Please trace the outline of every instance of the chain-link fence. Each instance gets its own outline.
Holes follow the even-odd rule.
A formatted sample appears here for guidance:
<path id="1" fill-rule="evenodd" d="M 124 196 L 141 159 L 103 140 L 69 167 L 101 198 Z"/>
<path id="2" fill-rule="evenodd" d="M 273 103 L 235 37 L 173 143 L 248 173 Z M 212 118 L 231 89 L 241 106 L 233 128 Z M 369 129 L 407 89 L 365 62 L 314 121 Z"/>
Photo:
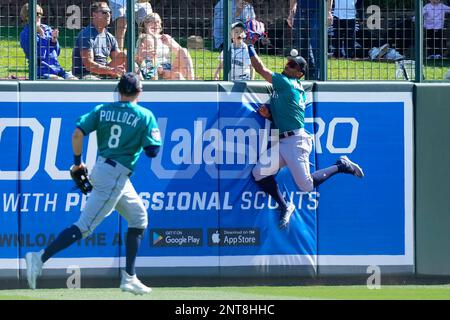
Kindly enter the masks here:
<path id="1" fill-rule="evenodd" d="M 309 68 L 306 78 L 312 80 L 415 80 L 417 56 L 423 55 L 423 80 L 441 81 L 450 76 L 450 8 L 446 0 L 339 0 L 329 1 L 276 0 L 229 1 L 231 15 L 227 25 L 227 12 L 223 12 L 226 0 L 167 0 L 135 1 L 133 14 L 135 35 L 130 51 L 128 38 L 130 28 L 127 24 L 126 3 L 116 4 L 122 0 L 111 0 L 92 11 L 93 0 L 39 0 L 33 20 L 37 24 L 35 50 L 30 39 L 33 29 L 29 23 L 29 10 L 22 9 L 30 1 L 0 0 L 0 79 L 29 79 L 34 77 L 29 68 L 29 59 L 36 59 L 36 79 L 70 79 L 72 74 L 78 78 L 115 78 L 125 69 L 138 71 L 144 79 L 173 80 L 207 80 L 222 79 L 230 67 L 230 80 L 262 79 L 252 71 L 244 42 L 252 42 L 265 65 L 271 70 L 281 72 L 286 62 L 285 58 L 294 48 L 308 60 Z M 114 40 L 96 40 L 92 30 L 87 32 L 89 26 L 101 31 L 97 27 L 102 18 L 107 31 L 114 35 Z M 132 59 L 113 55 L 116 47 L 134 55 Z M 224 39 L 232 41 L 229 52 L 222 53 Z M 423 27 L 422 47 L 418 49 L 419 33 L 421 23 Z M 223 34 L 223 23 L 233 29 L 228 36 Z M 424 19 L 416 19 L 418 4 Z M 223 63 L 226 57 L 231 63 Z M 84 35 L 77 39 L 84 30 Z"/>

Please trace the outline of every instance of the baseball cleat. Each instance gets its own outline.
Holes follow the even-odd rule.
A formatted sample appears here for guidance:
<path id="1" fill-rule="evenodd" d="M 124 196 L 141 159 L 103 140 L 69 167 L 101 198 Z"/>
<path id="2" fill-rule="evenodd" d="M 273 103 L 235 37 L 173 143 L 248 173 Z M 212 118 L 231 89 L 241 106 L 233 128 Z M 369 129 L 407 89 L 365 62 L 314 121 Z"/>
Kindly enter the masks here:
<path id="1" fill-rule="evenodd" d="M 358 177 L 363 178 L 364 174 L 362 168 L 357 164 L 353 162 L 346 156 L 341 156 L 337 162 L 336 161 L 336 165 L 338 165 L 340 172 L 351 174 Z"/>
<path id="2" fill-rule="evenodd" d="M 43 249 L 39 252 L 30 252 L 25 255 L 26 264 L 27 270 L 27 279 L 30 289 L 36 289 L 36 283 L 37 277 L 41 275 L 42 271 L 43 261 L 42 263 L 41 257 L 43 253 Z"/>
<path id="3" fill-rule="evenodd" d="M 289 202 L 287 207 L 286 210 L 283 211 L 281 215 L 279 224 L 279 228 L 282 229 L 286 228 L 288 226 L 290 219 L 290 218 L 295 209 L 295 205 L 293 203 Z"/>
<path id="4" fill-rule="evenodd" d="M 137 295 L 141 295 L 146 294 L 151 292 L 152 290 L 151 288 L 146 286 L 138 279 L 136 275 L 130 276 L 126 271 L 122 270 L 122 277 L 120 287 L 121 290 L 125 292 L 129 292 L 134 294 Z"/>

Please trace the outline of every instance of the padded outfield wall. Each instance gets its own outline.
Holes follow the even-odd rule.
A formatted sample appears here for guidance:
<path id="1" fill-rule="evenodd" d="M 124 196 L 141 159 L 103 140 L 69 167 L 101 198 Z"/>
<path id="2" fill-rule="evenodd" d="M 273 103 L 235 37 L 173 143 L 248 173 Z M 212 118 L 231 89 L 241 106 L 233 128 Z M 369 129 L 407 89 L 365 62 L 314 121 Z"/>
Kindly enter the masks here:
<path id="1" fill-rule="evenodd" d="M 306 111 L 306 128 L 313 136 L 315 144 L 310 160 L 312 170 L 330 165 L 343 153 L 362 165 L 366 175 L 365 180 L 339 174 L 310 193 L 300 192 L 286 168 L 276 176 L 283 191 L 297 205 L 289 229 L 282 231 L 277 227 L 279 213 L 273 200 L 260 191 L 252 180 L 251 171 L 260 154 L 274 142 L 269 138 L 270 124 L 256 114 L 255 107 L 270 100 L 271 89 L 266 83 L 188 82 L 155 83 L 147 82 L 140 103 L 155 113 L 163 138 L 163 149 L 152 162 L 143 155 L 131 180 L 149 210 L 149 225 L 137 261 L 138 273 L 150 276 L 189 276 L 230 277 L 346 275 L 366 274 L 369 266 L 379 266 L 384 274 L 415 274 L 414 214 L 414 163 L 413 84 L 307 83 L 309 101 Z M 77 118 L 97 104 L 117 100 L 114 83 L 76 82 L 2 82 L 0 86 L 0 146 L 5 156 L 0 161 L 0 279 L 20 280 L 24 277 L 24 254 L 30 250 L 37 251 L 52 241 L 58 232 L 77 220 L 86 200 L 73 186 L 68 170 L 72 162 L 71 135 Z M 124 265 L 123 238 L 127 223 L 114 211 L 95 231 L 92 236 L 74 245 L 51 260 L 45 266 L 43 278 L 67 278 L 66 267 L 79 265 L 83 276 L 119 278 L 119 267 Z M 97 151 L 95 133 L 85 140 L 84 156 L 89 169 L 94 165 Z"/>

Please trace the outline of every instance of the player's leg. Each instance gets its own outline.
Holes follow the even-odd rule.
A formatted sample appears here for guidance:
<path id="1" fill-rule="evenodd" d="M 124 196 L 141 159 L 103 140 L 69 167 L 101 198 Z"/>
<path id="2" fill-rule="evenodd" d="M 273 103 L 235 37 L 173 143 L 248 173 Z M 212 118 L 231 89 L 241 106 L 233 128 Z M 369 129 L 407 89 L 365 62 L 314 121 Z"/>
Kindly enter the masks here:
<path id="1" fill-rule="evenodd" d="M 312 138 L 307 132 L 303 131 L 300 136 L 294 136 L 286 139 L 280 146 L 280 152 L 284 157 L 298 187 L 305 192 L 309 192 L 336 174 L 341 173 L 351 174 L 361 178 L 364 176 L 362 168 L 357 164 L 353 162 L 346 156 L 341 156 L 335 164 L 323 169 L 318 170 L 311 174 L 309 167 L 309 157 L 312 150 Z"/>
<path id="2" fill-rule="evenodd" d="M 122 196 L 116 205 L 116 209 L 124 218 L 128 224 L 128 230 L 126 238 L 126 272 L 130 275 L 135 275 L 135 262 L 140 243 L 143 237 L 144 231 L 147 227 L 148 223 L 147 212 L 141 200 L 130 181 L 128 180 L 125 186 Z"/>
<path id="3" fill-rule="evenodd" d="M 316 171 L 311 175 L 314 183 L 314 188 L 318 186 L 333 176 L 338 173 L 342 173 L 351 174 L 360 178 L 365 177 L 362 168 L 357 164 L 353 162 L 346 156 L 341 156 L 334 165 L 332 165 L 326 168 L 322 169 Z"/>
<path id="4" fill-rule="evenodd" d="M 62 231 L 50 245 L 40 252 L 30 252 L 26 254 L 27 270 L 27 278 L 30 288 L 34 289 L 36 285 L 36 279 L 41 273 L 43 264 L 54 255 L 70 246 L 81 238 L 86 237 L 98 226 L 105 217 L 109 215 L 117 202 L 127 178 L 126 176 L 121 177 L 111 166 L 103 163 L 97 163 L 94 168 L 91 175 L 93 188 L 78 221 L 73 225 Z"/>
<path id="5" fill-rule="evenodd" d="M 147 212 L 141 200 L 130 181 L 128 180 L 125 185 L 124 192 L 117 204 L 115 208 L 128 222 L 128 227 L 125 244 L 126 246 L 126 266 L 125 270 L 122 270 L 122 276 L 120 288 L 124 291 L 127 291 L 136 294 L 141 294 L 150 293 L 151 289 L 140 282 L 136 275 L 135 268 L 135 263 L 138 251 L 146 228 L 148 224 Z"/>
<path id="6" fill-rule="evenodd" d="M 290 171 L 297 186 L 301 191 L 308 192 L 313 190 L 313 179 L 310 173 L 310 165 L 309 158 L 312 148 L 312 139 L 310 135 L 303 131 L 300 135 L 292 136 L 281 140 L 280 145 L 280 153 L 285 160 L 286 164 Z"/>
<path id="7" fill-rule="evenodd" d="M 252 170 L 252 174 L 254 178 L 256 183 L 261 189 L 272 197 L 276 201 L 279 206 L 280 210 L 285 211 L 288 205 L 282 194 L 276 181 L 275 176 L 278 172 L 280 168 L 284 167 L 286 164 L 284 160 L 281 156 L 279 152 L 278 147 L 267 150 L 264 154 L 262 154 L 258 162 Z"/>

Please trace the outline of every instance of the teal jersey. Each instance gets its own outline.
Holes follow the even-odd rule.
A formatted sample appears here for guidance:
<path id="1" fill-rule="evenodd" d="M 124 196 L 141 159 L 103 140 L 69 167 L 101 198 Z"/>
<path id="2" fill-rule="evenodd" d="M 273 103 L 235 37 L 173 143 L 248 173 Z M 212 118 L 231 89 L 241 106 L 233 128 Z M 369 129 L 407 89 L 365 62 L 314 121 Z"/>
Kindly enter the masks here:
<path id="1" fill-rule="evenodd" d="M 86 136 L 91 132 L 96 131 L 98 149 L 100 156 L 114 160 L 133 171 L 137 161 L 143 149 L 148 146 L 161 146 L 161 140 L 160 134 L 155 117 L 151 111 L 140 106 L 129 102 L 116 102 L 112 103 L 98 105 L 90 112 L 80 117 L 77 122 L 77 127 L 81 129 Z"/>
<path id="2" fill-rule="evenodd" d="M 273 91 L 270 102 L 270 109 L 275 127 L 279 130 L 280 133 L 293 130 L 299 129 L 304 127 L 304 117 L 306 101 L 306 93 L 299 79 L 291 78 L 279 73 L 273 73 L 272 76 Z"/>

